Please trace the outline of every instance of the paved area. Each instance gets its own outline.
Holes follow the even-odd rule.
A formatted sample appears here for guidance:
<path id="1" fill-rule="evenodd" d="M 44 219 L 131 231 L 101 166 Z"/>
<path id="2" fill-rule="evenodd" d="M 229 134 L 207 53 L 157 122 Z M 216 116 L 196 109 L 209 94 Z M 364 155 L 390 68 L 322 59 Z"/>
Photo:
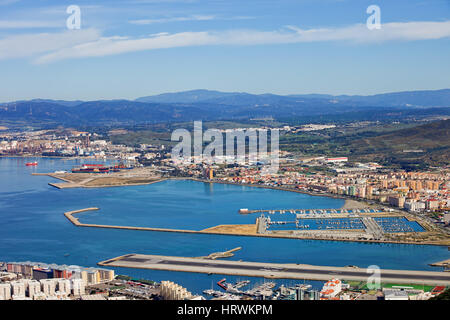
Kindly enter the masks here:
<path id="1" fill-rule="evenodd" d="M 254 262 L 232 261 L 217 261 L 206 259 L 167 256 L 132 254 L 128 254 L 123 256 L 100 262 L 100 266 L 134 268 L 201 273 L 249 276 L 272 278 L 297 279 L 320 280 L 328 280 L 334 277 L 347 280 L 351 280 L 366 281 L 371 274 L 362 268 L 348 267 L 315 266 L 300 264 L 286 264 Z M 381 282 L 426 284 L 435 285 L 450 285 L 450 272 L 444 272 L 395 270 L 381 269 Z"/>

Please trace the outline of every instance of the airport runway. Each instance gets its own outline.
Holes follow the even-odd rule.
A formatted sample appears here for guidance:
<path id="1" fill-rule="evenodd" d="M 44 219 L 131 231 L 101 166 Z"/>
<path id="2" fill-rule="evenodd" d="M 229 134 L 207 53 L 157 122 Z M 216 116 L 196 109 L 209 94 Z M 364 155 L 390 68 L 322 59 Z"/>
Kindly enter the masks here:
<path id="1" fill-rule="evenodd" d="M 232 261 L 228 260 L 224 261 L 196 258 L 151 255 L 129 254 L 101 262 L 98 264 L 107 267 L 118 267 L 160 270 L 217 274 L 261 277 L 270 278 L 320 280 L 328 280 L 331 278 L 337 278 L 347 280 L 367 281 L 372 274 L 367 272 L 365 268 L 345 267 L 317 266 L 301 264 L 287 264 L 254 262 Z M 441 285 L 450 285 L 450 272 L 395 270 L 382 269 L 380 272 L 381 278 L 381 282 L 394 283 L 420 284 Z"/>

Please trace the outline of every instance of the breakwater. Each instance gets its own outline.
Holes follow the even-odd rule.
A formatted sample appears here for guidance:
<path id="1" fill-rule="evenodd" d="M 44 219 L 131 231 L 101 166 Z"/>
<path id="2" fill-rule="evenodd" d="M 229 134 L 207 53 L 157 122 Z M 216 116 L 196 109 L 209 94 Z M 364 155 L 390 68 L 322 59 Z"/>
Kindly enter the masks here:
<path id="1" fill-rule="evenodd" d="M 71 223 L 78 227 L 102 228 L 107 229 L 133 230 L 138 231 L 168 232 L 175 233 L 220 235 L 233 236 L 258 237 L 265 238 L 278 238 L 289 239 L 312 240 L 338 241 L 351 242 L 374 243 L 414 244 L 419 245 L 427 244 L 432 245 L 437 245 L 441 246 L 446 244 L 423 241 L 421 242 L 374 239 L 354 239 L 336 238 L 319 234 L 314 234 L 314 236 L 299 233 L 295 234 L 277 234 L 271 233 L 267 234 L 255 233 L 249 233 L 226 231 L 216 231 L 212 228 L 201 230 L 174 229 L 168 228 L 141 227 L 135 226 L 124 226 L 82 223 L 72 215 L 79 213 L 100 210 L 96 207 L 91 207 L 73 211 L 65 212 L 64 215 Z"/>

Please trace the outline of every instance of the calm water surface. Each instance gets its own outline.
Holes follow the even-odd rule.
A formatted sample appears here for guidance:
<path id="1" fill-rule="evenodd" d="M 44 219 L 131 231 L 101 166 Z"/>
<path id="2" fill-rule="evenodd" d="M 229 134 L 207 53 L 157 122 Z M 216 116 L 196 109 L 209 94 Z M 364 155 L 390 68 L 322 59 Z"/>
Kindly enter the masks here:
<path id="1" fill-rule="evenodd" d="M 365 267 L 375 264 L 383 268 L 433 270 L 429 263 L 449 258 L 448 247 L 413 245 L 375 244 L 287 239 L 271 239 L 228 236 L 184 234 L 86 228 L 75 227 L 63 216 L 63 212 L 93 206 L 99 207 L 100 211 L 79 214 L 80 221 L 87 223 L 180 228 L 198 230 L 220 224 L 233 224 L 254 223 L 256 215 L 240 215 L 236 212 L 241 208 L 259 209 L 296 208 L 337 208 L 343 206 L 343 200 L 258 188 L 184 181 L 167 181 L 145 186 L 59 190 L 47 184 L 56 180 L 45 176 L 31 176 L 31 172 L 52 172 L 56 170 L 69 170 L 74 166 L 80 164 L 80 160 L 46 159 L 36 159 L 39 163 L 38 167 L 26 167 L 25 163 L 35 158 L 0 158 L 0 261 L 35 261 L 86 266 L 96 266 L 97 262 L 123 254 L 135 253 L 189 256 L 201 256 L 239 246 L 244 247 L 231 259 L 268 262 L 300 263 L 337 266 L 354 265 Z M 224 276 L 186 273 L 116 268 L 117 273 L 155 280 L 172 280 L 197 293 L 209 288 Z M 293 284 L 292 280 L 279 280 L 278 283 Z M 229 281 L 240 279 L 239 277 L 225 276 Z M 262 279 L 254 278 L 252 282 L 262 282 Z M 316 287 L 321 283 L 312 282 Z"/>

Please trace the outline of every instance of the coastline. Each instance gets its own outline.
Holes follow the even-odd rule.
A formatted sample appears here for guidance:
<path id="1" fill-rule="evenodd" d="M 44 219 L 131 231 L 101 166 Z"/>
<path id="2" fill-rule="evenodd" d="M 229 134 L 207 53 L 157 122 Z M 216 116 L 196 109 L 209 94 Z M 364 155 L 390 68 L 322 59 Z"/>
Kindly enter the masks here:
<path id="1" fill-rule="evenodd" d="M 398 234 L 389 234 L 384 240 L 360 239 L 347 239 L 343 237 L 331 237 L 319 235 L 309 236 L 298 234 L 294 235 L 290 234 L 261 234 L 246 231 L 253 229 L 252 225 L 234 225 L 212 226 L 203 230 L 186 230 L 154 228 L 147 228 L 131 226 L 89 225 L 78 223 L 77 226 L 88 227 L 123 229 L 162 232 L 171 232 L 190 233 L 262 237 L 334 241 L 360 242 L 373 243 L 384 243 L 449 246 L 450 242 L 446 239 L 441 237 L 442 232 L 435 227 L 416 218 L 403 210 L 400 214 L 410 221 L 413 220 L 420 224 L 426 231 L 420 235 Z M 253 187 L 276 190 L 294 192 L 314 196 L 341 199 L 345 201 L 340 209 L 354 209 L 371 207 L 375 206 L 366 201 L 333 194 L 313 192 L 309 191 L 277 186 L 250 184 L 244 184 L 227 181 L 213 180 L 191 177 L 161 177 L 148 175 L 147 177 L 140 175 L 132 176 L 128 175 L 124 176 L 116 175 L 111 176 L 87 174 L 88 178 L 81 181 L 94 184 L 88 185 L 71 180 L 61 174 L 51 173 L 33 173 L 33 175 L 46 175 L 64 181 L 64 183 L 50 183 L 48 184 L 59 189 L 72 188 L 95 188 L 118 187 L 147 185 L 165 181 L 174 180 L 195 181 L 209 184 L 214 183 L 225 184 L 248 187 Z M 121 183 L 109 181 L 109 184 L 98 184 L 103 179 L 119 180 L 122 179 Z M 68 173 L 69 177 L 84 178 L 80 174 L 76 174 Z M 143 182 L 132 183 L 129 181 L 135 181 L 142 178 Z M 377 204 L 378 207 L 383 204 Z M 239 232 L 243 230 L 247 230 L 244 232 Z"/>
<path id="2" fill-rule="evenodd" d="M 113 184 L 107 185 L 103 184 L 95 185 L 82 185 L 75 183 L 68 179 L 53 173 L 32 173 L 32 175 L 44 175 L 67 182 L 67 185 L 59 183 L 50 183 L 48 184 L 58 189 L 73 188 L 97 188 L 120 187 L 132 186 L 149 185 L 160 182 L 172 180 L 187 180 L 205 183 L 212 183 L 233 185 L 237 186 L 252 187 L 276 190 L 292 192 L 314 196 L 325 197 L 345 200 L 345 202 L 341 209 L 351 209 L 366 208 L 372 206 L 363 200 L 350 199 L 346 197 L 328 193 L 321 193 L 277 186 L 273 186 L 253 184 L 244 184 L 225 181 L 217 180 L 212 180 L 190 177 L 165 177 L 146 182 L 136 183 Z"/>
<path id="3" fill-rule="evenodd" d="M 155 180 L 139 183 L 104 184 L 92 185 L 86 185 L 74 182 L 56 173 L 32 173 L 32 175 L 40 175 L 47 176 L 64 181 L 67 185 L 59 183 L 50 183 L 48 184 L 58 189 L 73 188 L 96 188 L 119 187 L 146 185 L 152 184 L 154 183 L 172 180 L 187 180 L 205 183 L 211 183 L 224 184 L 247 187 L 252 187 L 276 190 L 293 192 L 297 193 L 306 194 L 312 196 L 318 196 L 338 199 L 342 199 L 346 201 L 342 208 L 350 208 L 350 206 L 355 207 L 354 205 L 350 205 L 346 200 L 352 201 L 352 203 L 359 202 L 364 202 L 353 199 L 349 199 L 343 196 L 326 193 L 321 193 L 278 186 L 274 186 L 255 184 L 244 184 L 226 181 L 216 180 L 210 180 L 192 177 L 155 177 Z M 102 176 L 97 177 L 102 179 Z M 369 205 L 363 206 L 368 207 Z"/>

